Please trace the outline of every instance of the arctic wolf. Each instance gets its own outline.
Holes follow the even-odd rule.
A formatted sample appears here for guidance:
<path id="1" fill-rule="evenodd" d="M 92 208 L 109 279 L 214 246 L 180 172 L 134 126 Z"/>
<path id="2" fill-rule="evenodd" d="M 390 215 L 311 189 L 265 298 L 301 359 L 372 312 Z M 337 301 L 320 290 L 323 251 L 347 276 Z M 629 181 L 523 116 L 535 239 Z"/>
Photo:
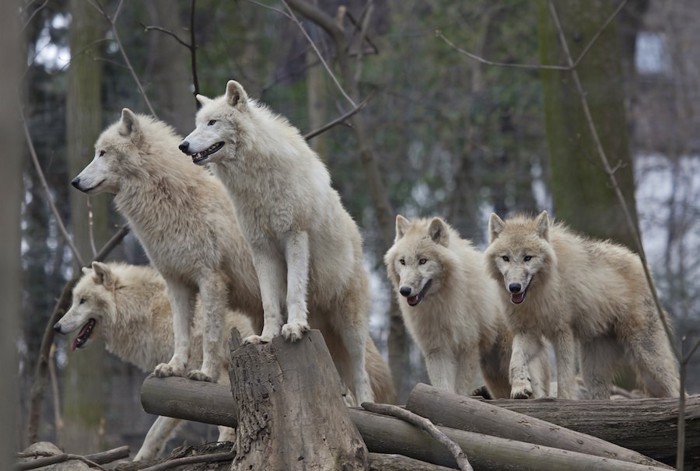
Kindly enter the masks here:
<path id="1" fill-rule="evenodd" d="M 83 268 L 83 275 L 73 290 L 71 307 L 54 327 L 57 332 L 67 334 L 78 331 L 71 344 L 73 350 L 87 346 L 92 339 L 103 339 L 107 350 L 144 371 L 152 371 L 157 364 L 167 361 L 172 356 L 174 347 L 172 315 L 164 281 L 157 271 L 149 267 L 114 263 L 106 264 L 93 261 L 92 268 Z M 135 460 L 150 460 L 156 457 L 182 420 L 160 416 L 151 427 Z M 190 345 L 188 368 L 202 361 L 202 338 L 204 317 L 201 304 L 197 299 L 192 325 L 192 341 Z M 250 319 L 230 309 L 225 311 L 222 328 L 226 334 L 235 326 L 243 337 L 254 333 Z M 220 342 L 217 352 L 222 370 L 218 381 L 225 384 L 229 382 L 228 372 L 230 357 L 226 342 Z M 219 441 L 235 441 L 235 435 L 231 429 L 220 427 Z"/>
<path id="2" fill-rule="evenodd" d="M 165 279 L 173 312 L 175 349 L 171 362 L 157 366 L 155 372 L 159 376 L 182 375 L 188 361 L 190 320 L 195 295 L 199 293 L 206 315 L 204 326 L 204 361 L 206 377 L 216 378 L 220 370 L 217 349 L 226 333 L 220 327 L 221 314 L 227 306 L 251 316 L 255 332 L 262 331 L 263 305 L 250 250 L 236 219 L 234 207 L 221 182 L 203 168 L 193 165 L 188 158 L 177 150 L 180 139 L 168 125 L 146 116 L 137 115 L 125 108 L 120 120 L 106 129 L 97 141 L 95 159 L 73 180 L 73 185 L 89 194 L 104 192 L 116 193 L 115 204 L 137 235 L 155 267 Z M 361 327 L 356 328 L 341 315 L 341 309 L 330 312 L 327 318 L 319 318 L 315 327 L 320 329 L 344 383 L 353 389 L 353 371 L 341 335 L 354 336 L 344 332 L 349 329 L 368 337 L 364 319 Z M 193 374 L 194 379 L 203 379 L 201 374 Z M 388 399 L 394 390 L 386 390 Z M 390 375 L 385 364 L 385 374 Z"/>
<path id="3" fill-rule="evenodd" d="M 248 342 L 266 342 L 280 333 L 291 341 L 298 340 L 309 327 L 308 312 L 312 323 L 328 324 L 335 332 L 350 358 L 355 396 L 361 402 L 372 401 L 372 392 L 364 366 L 365 344 L 367 338 L 369 301 L 367 277 L 363 265 L 361 236 L 355 223 L 342 205 L 338 194 L 331 186 L 328 170 L 294 127 L 285 119 L 249 98 L 241 85 L 229 80 L 224 95 L 214 99 L 197 96 L 202 106 L 196 117 L 196 129 L 178 146 L 198 165 L 209 164 L 232 196 L 242 230 L 251 247 L 264 307 L 264 326 L 261 335 L 248 338 Z"/>
<path id="4" fill-rule="evenodd" d="M 101 339 L 109 352 L 145 371 L 151 371 L 156 365 L 169 359 L 173 352 L 173 336 L 172 313 L 163 278 L 153 268 L 116 263 L 93 262 L 92 268 L 83 268 L 84 274 L 73 290 L 72 307 L 54 327 L 59 333 L 67 334 L 79 330 L 71 345 L 73 349 L 86 347 L 91 339 Z M 388 368 L 371 339 L 367 343 L 367 368 L 375 395 L 384 402 L 395 402 L 392 378 Z M 181 421 L 173 418 L 159 417 L 149 431 L 141 448 L 134 460 L 150 460 L 156 457 Z M 192 328 L 192 342 L 190 350 L 190 363 L 195 364 L 201 360 L 201 346 L 204 315 L 197 299 Z M 230 309 L 225 312 L 223 327 L 226 338 L 232 327 L 236 327 L 242 336 L 254 335 L 254 331 L 248 317 Z M 218 382 L 228 385 L 230 356 L 227 346 L 229 342 L 223 341 L 218 351 L 221 358 L 222 370 Z M 235 437 L 231 429 L 220 427 L 219 441 L 234 441 Z"/>
<path id="5" fill-rule="evenodd" d="M 531 358 L 541 348 L 540 335 L 552 341 L 556 356 L 558 398 L 573 398 L 575 389 L 575 341 L 580 342 L 582 377 L 592 398 L 609 398 L 612 380 L 618 359 L 624 357 L 632 363 L 646 392 L 653 396 L 679 396 L 678 366 L 661 322 L 655 309 L 639 257 L 623 247 L 606 241 L 589 240 L 575 234 L 560 224 L 551 224 L 545 211 L 534 219 L 520 216 L 504 221 L 494 214 L 490 217 L 489 229 L 491 242 L 486 252 L 490 276 L 502 286 L 501 295 L 508 305 L 507 318 L 515 333 L 513 359 Z M 521 372 L 519 381 L 527 386 L 526 375 Z"/>
<path id="6" fill-rule="evenodd" d="M 484 256 L 440 218 L 408 220 L 399 214 L 396 219 L 396 240 L 385 256 L 389 279 L 394 287 L 405 323 L 423 353 L 431 383 L 437 387 L 468 396 L 478 386 L 479 366 L 489 392 L 493 397 L 506 398 L 510 396 L 509 364 L 511 357 L 511 334 L 505 321 L 504 306 L 498 293 L 498 285 L 487 276 Z M 547 396 L 549 389 L 549 371 L 544 350 L 530 365 L 535 397 Z"/>

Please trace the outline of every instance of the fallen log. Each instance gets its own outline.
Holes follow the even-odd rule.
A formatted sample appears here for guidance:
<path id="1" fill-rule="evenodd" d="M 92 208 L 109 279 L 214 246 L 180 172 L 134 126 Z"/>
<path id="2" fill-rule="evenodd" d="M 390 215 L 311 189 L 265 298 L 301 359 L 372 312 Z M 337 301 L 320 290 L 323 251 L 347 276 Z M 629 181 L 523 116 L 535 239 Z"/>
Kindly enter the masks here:
<path id="1" fill-rule="evenodd" d="M 659 461 L 675 465 L 677 435 L 678 405 L 678 398 L 648 398 L 610 401 L 604 400 L 567 400 L 547 398 L 534 400 L 495 400 L 486 402 L 516 412 L 547 421 L 566 428 L 597 437 L 626 448 L 634 450 Z M 700 394 L 686 397 L 685 414 L 685 434 L 686 438 L 685 455 L 685 463 L 689 466 L 700 462 Z"/>
<path id="2" fill-rule="evenodd" d="M 589 435 L 562 427 L 549 422 L 495 406 L 492 402 L 481 401 L 452 393 L 424 384 L 418 384 L 412 389 L 405 408 L 418 415 L 430 419 L 433 423 L 456 429 L 573 451 L 647 465 L 664 466 L 639 453 Z"/>
<path id="3" fill-rule="evenodd" d="M 449 438 L 458 443 L 468 455 L 475 469 L 484 470 L 521 470 L 544 469 L 581 470 L 658 471 L 660 468 L 589 455 L 443 427 L 439 427 Z M 184 378 L 157 378 L 150 376 L 144 382 L 141 393 L 141 400 L 146 412 L 159 415 L 168 415 L 179 418 L 186 416 L 191 420 L 228 426 L 236 426 L 236 421 L 232 414 L 226 414 L 221 411 L 231 411 L 235 408 L 233 399 L 213 390 L 227 388 L 218 384 L 197 382 L 186 400 L 169 401 L 169 396 L 184 383 L 194 383 Z M 357 427 L 370 452 L 401 455 L 426 462 L 451 467 L 457 466 L 451 453 L 437 442 L 413 426 L 398 419 L 353 408 L 348 410 L 352 421 Z M 200 411 L 199 417 L 193 417 L 192 410 Z M 177 396 L 181 398 L 185 395 L 180 391 Z M 219 398 L 218 402 L 211 401 L 214 397 Z M 225 421 L 217 422 L 222 417 L 226 417 Z"/>
<path id="4" fill-rule="evenodd" d="M 350 471 L 367 469 L 367 448 L 351 420 L 342 398 L 344 389 L 322 336 L 318 330 L 311 330 L 295 343 L 278 336 L 268 343 L 237 346 L 234 339 L 231 351 L 230 382 L 233 402 L 227 410 L 238 417 L 236 444 L 236 455 L 231 470 L 340 469 Z"/>

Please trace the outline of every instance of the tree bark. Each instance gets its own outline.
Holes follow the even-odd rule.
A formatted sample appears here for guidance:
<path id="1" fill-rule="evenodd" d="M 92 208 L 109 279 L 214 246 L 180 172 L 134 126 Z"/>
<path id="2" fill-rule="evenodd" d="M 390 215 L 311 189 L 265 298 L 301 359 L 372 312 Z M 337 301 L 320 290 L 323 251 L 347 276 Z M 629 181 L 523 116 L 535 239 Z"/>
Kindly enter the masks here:
<path id="1" fill-rule="evenodd" d="M 492 404 L 452 393 L 424 384 L 418 384 L 411 393 L 406 405 L 407 409 L 438 424 L 451 428 L 484 434 L 593 455 L 648 465 L 662 466 L 641 454 L 589 435 L 567 429 L 549 422 L 505 409 Z"/>
<path id="2" fill-rule="evenodd" d="M 369 453 L 369 471 L 450 471 L 454 469 L 417 460 L 400 455 L 393 454 Z"/>
<path id="3" fill-rule="evenodd" d="M 449 438 L 458 443 L 467 454 L 475 469 L 512 470 L 528 469 L 597 470 L 653 470 L 664 469 L 595 456 L 443 427 L 439 427 Z M 174 417 L 234 427 L 238 423 L 230 412 L 235 409 L 233 397 L 224 395 L 225 386 L 211 383 L 197 383 L 185 399 L 171 402 L 170 397 L 179 388 L 178 384 L 189 381 L 179 378 L 162 378 L 148 377 L 144 383 L 141 397 L 144 408 L 148 413 L 162 415 L 170 414 Z M 370 452 L 403 455 L 414 459 L 444 466 L 457 466 L 451 453 L 437 442 L 413 426 L 397 419 L 351 408 L 349 414 Z M 673 449 L 674 443 L 667 441 L 667 448 Z M 615 401 L 614 405 L 621 407 L 623 403 Z M 700 420 L 688 423 L 696 424 L 700 427 Z M 644 424 L 638 423 L 636 428 L 643 428 Z M 531 403 L 537 401 L 518 401 Z"/>
<path id="4" fill-rule="evenodd" d="M 0 50 L 0 63 L 4 64 L 0 70 L 0 110 L 0 139 L 4 154 L 0 160 L 0 196 L 2 200 L 0 207 L 0 220 L 2 224 L 0 231 L 0 298 L 2 302 L 2 328 L 0 332 L 0 356 L 7 366 L 6 373 L 0 383 L 0 396 L 3 400 L 0 406 L 0 469 L 13 469 L 14 455 L 18 437 L 16 429 L 17 410 L 19 406 L 17 371 L 17 341 L 20 335 L 19 326 L 22 292 L 21 281 L 20 209 L 22 198 L 22 159 L 24 154 L 20 149 L 20 129 L 18 125 L 17 112 L 20 66 L 24 49 L 20 44 L 18 2 L 9 1 L 0 3 L 0 40 L 3 46 Z"/>
<path id="5" fill-rule="evenodd" d="M 233 349 L 230 373 L 231 389 L 238 421 L 235 459 L 231 470 L 263 469 L 270 470 L 324 470 L 328 469 L 363 470 L 367 468 L 367 450 L 357 430 L 349 418 L 342 396 L 344 390 L 320 331 L 312 330 L 297 342 L 289 342 L 279 336 L 266 344 L 241 346 Z"/>
<path id="6" fill-rule="evenodd" d="M 78 0 L 71 0 L 71 25 L 69 31 L 70 48 L 72 52 L 70 66 L 68 70 L 68 85 L 66 109 L 67 140 L 67 155 L 70 178 L 78 174 L 94 157 L 94 144 L 102 128 L 101 98 L 102 70 L 102 61 L 96 59 L 96 46 L 104 33 L 104 19 L 92 4 Z M 68 363 L 63 375 L 64 392 L 63 403 L 64 428 L 59 434 L 59 442 L 68 452 L 83 453 L 101 448 L 99 425 L 104 416 L 106 392 L 109 386 L 109 381 L 105 374 L 106 355 L 103 348 L 96 348 L 88 355 L 68 355 Z M 88 197 L 74 190 L 71 194 L 71 221 L 72 233 L 76 247 L 85 261 L 93 258 L 93 245 L 98 247 L 108 240 L 110 233 L 108 228 L 109 200 L 106 195 Z M 76 262 L 73 269 L 79 272 L 80 268 Z"/>

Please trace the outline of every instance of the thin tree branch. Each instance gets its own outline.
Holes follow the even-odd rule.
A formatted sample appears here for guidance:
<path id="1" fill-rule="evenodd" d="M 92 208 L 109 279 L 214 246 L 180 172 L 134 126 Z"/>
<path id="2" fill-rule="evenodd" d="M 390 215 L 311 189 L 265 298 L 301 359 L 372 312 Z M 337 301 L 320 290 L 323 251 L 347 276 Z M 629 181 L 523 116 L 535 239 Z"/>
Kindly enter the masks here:
<path id="1" fill-rule="evenodd" d="M 628 0 L 622 0 L 616 9 L 600 27 L 582 51 L 578 58 L 574 61 L 569 61 L 569 65 L 526 64 L 518 63 L 505 63 L 492 61 L 458 47 L 443 34 L 440 30 L 436 30 L 435 35 L 458 52 L 467 57 L 486 65 L 509 68 L 515 68 L 533 70 L 549 70 L 570 71 L 576 68 L 588 53 L 592 46 L 596 43 L 600 36 L 610 24 L 618 15 L 623 8 L 627 4 Z"/>
<path id="2" fill-rule="evenodd" d="M 351 110 L 319 128 L 306 134 L 303 136 L 306 141 L 310 140 L 322 133 L 335 126 L 342 123 L 363 109 L 374 95 L 370 94 L 361 102 L 357 106 Z"/>
<path id="3" fill-rule="evenodd" d="M 105 468 L 83 456 L 63 453 L 40 458 L 34 460 L 17 463 L 16 469 L 21 471 L 30 470 L 47 466 L 68 461 L 75 460 L 83 462 L 89 466 L 100 470 L 105 471 Z"/>
<path id="4" fill-rule="evenodd" d="M 143 469 L 140 471 L 162 471 L 184 465 L 196 463 L 209 463 L 227 461 L 232 461 L 236 455 L 234 451 L 222 453 L 210 454 L 191 456 L 169 460 Z"/>
<path id="5" fill-rule="evenodd" d="M 185 47 L 189 49 L 191 48 L 190 44 L 189 44 L 183 40 L 173 32 L 165 28 L 157 26 L 152 26 L 141 23 L 141 25 L 144 29 L 145 32 L 156 31 L 163 33 L 175 39 L 179 43 Z"/>
<path id="6" fill-rule="evenodd" d="M 46 195 L 47 201 L 56 220 L 59 230 L 71 249 L 76 261 L 82 265 L 84 264 L 83 260 L 78 250 L 68 232 L 64 224 L 60 214 L 55 204 L 49 187 L 37 156 L 26 119 L 21 104 L 18 105 L 21 120 L 26 140 L 32 161 L 43 188 Z"/>
<path id="7" fill-rule="evenodd" d="M 37 14 L 48 4 L 48 0 L 44 0 L 44 2 L 35 9 L 23 25 L 21 31 L 23 32 Z"/>
<path id="8" fill-rule="evenodd" d="M 200 91 L 197 70 L 196 42 L 195 29 L 195 8 L 196 0 L 192 0 L 190 14 L 190 47 L 191 67 L 193 82 L 193 94 L 195 97 Z M 201 107 L 199 101 L 195 100 L 197 109 Z"/>
<path id="9" fill-rule="evenodd" d="M 412 412 L 397 406 L 388 404 L 378 404 L 365 402 L 361 404 L 364 409 L 370 412 L 396 417 L 417 426 L 447 448 L 453 455 L 461 471 L 474 471 L 468 460 L 467 456 L 458 444 L 452 440 L 440 430 L 428 419 L 420 416 Z"/>
<path id="10" fill-rule="evenodd" d="M 301 22 L 297 18 L 289 4 L 291 4 L 302 13 L 327 31 L 334 31 L 334 34 L 338 34 L 339 27 L 337 27 L 335 22 L 321 11 L 303 2 L 298 2 L 294 0 L 281 0 L 290 15 L 314 50 L 322 64 L 340 92 L 353 107 L 357 107 L 356 103 L 344 89 L 330 68 L 315 44 L 304 28 Z M 335 26 L 329 30 L 329 24 Z M 344 33 L 341 29 L 339 33 L 344 36 Z M 341 50 L 336 52 L 341 55 Z"/>
<path id="11" fill-rule="evenodd" d="M 358 49 L 356 65 L 355 75 L 354 79 L 358 83 L 362 75 L 363 63 L 362 64 L 364 48 L 363 47 L 369 25 L 374 8 L 374 4 L 373 0 L 369 0 L 367 6 L 364 16 L 363 15 L 358 41 Z"/>
<path id="12" fill-rule="evenodd" d="M 280 14 L 281 14 L 291 20 L 292 18 L 288 13 L 280 9 L 270 6 L 258 1 L 254 0 L 246 0 L 251 3 L 269 10 L 274 11 Z"/>

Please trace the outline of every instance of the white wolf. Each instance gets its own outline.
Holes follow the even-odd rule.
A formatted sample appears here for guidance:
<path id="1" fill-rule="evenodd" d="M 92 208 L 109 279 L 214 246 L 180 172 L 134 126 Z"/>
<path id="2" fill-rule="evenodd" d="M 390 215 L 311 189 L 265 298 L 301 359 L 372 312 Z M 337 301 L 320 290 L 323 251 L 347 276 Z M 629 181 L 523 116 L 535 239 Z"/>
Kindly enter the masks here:
<path id="1" fill-rule="evenodd" d="M 172 357 L 174 347 L 172 314 L 166 291 L 165 282 L 156 270 L 149 267 L 112 263 L 92 262 L 92 268 L 83 268 L 84 274 L 73 289 L 71 307 L 54 327 L 57 332 L 67 334 L 80 330 L 70 345 L 73 350 L 86 347 L 92 339 L 103 339 L 107 350 L 144 371 L 151 371 L 158 364 L 166 361 Z M 182 420 L 160 416 L 150 428 L 142 446 L 136 455 L 135 460 L 150 460 L 156 457 Z M 202 362 L 202 338 L 204 317 L 201 304 L 197 299 L 192 325 L 192 341 L 190 345 L 188 368 Z M 228 308 L 223 317 L 223 330 L 226 334 L 235 326 L 244 337 L 254 333 L 249 318 Z M 217 350 L 222 370 L 217 382 L 228 384 L 229 380 L 228 372 L 230 357 L 226 342 L 221 342 Z M 231 429 L 220 427 L 219 441 L 235 441 L 235 435 Z"/>
<path id="2" fill-rule="evenodd" d="M 501 296 L 509 306 L 507 318 L 515 333 L 513 359 L 520 361 L 529 359 L 541 349 L 540 336 L 548 338 L 553 344 L 556 355 L 558 398 L 575 398 L 576 341 L 580 342 L 581 365 L 584 382 L 592 398 L 609 398 L 613 375 L 619 359 L 626 358 L 633 364 L 647 393 L 654 396 L 679 396 L 678 366 L 661 322 L 656 312 L 639 257 L 624 247 L 605 241 L 594 241 L 576 235 L 560 224 L 551 225 L 547 213 L 543 212 L 534 219 L 520 216 L 504 221 L 494 214 L 490 217 L 489 229 L 491 242 L 486 252 L 490 275 L 502 285 Z M 521 372 L 520 384 L 530 387 L 525 374 Z"/>
<path id="3" fill-rule="evenodd" d="M 479 367 L 491 395 L 498 398 L 511 397 L 510 368 L 512 334 L 506 324 L 504 306 L 498 293 L 498 285 L 487 276 L 484 256 L 440 218 L 408 220 L 399 214 L 396 219 L 396 240 L 385 256 L 389 279 L 394 287 L 405 323 L 423 353 L 431 383 L 437 387 L 469 396 L 478 385 Z M 546 354 L 544 350 L 529 366 L 536 398 L 549 394 L 549 369 Z"/>
<path id="4" fill-rule="evenodd" d="M 364 366 L 365 344 L 367 338 L 369 299 L 367 276 L 363 267 L 362 242 L 358 228 L 342 205 L 338 194 L 331 186 L 328 170 L 294 127 L 285 119 L 249 98 L 241 85 L 229 80 L 224 95 L 214 99 L 197 96 L 202 106 L 196 117 L 196 128 L 180 145 L 181 150 L 192 157 L 193 162 L 200 165 L 208 164 L 224 184 L 233 199 L 242 230 L 251 247 L 260 285 L 265 317 L 262 334 L 246 340 L 250 342 L 268 341 L 279 334 L 292 341 L 300 338 L 309 327 L 307 316 L 310 311 L 311 322 L 331 325 L 351 359 L 354 392 L 360 402 L 372 401 L 372 393 Z M 288 319 L 283 326 L 285 312 Z"/>

